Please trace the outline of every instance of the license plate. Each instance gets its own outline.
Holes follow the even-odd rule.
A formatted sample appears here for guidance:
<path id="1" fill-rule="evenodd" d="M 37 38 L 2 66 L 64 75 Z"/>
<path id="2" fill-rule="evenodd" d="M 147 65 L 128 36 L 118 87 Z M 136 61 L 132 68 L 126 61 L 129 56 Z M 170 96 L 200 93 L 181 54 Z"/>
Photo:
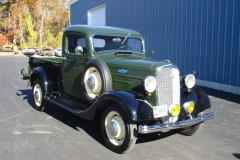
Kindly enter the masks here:
<path id="1" fill-rule="evenodd" d="M 154 118 L 158 118 L 163 117 L 168 115 L 168 109 L 167 105 L 162 105 L 158 106 L 154 106 L 153 108 L 153 112 Z"/>

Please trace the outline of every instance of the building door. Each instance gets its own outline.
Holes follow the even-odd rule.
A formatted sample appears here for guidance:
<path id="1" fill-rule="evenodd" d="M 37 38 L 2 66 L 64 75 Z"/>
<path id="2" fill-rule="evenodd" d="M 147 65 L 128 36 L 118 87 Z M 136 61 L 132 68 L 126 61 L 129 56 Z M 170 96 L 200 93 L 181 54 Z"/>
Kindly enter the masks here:
<path id="1" fill-rule="evenodd" d="M 99 6 L 92 9 L 88 10 L 88 25 L 92 25 L 105 26 L 106 24 L 106 6 L 105 4 L 100 6 Z"/>

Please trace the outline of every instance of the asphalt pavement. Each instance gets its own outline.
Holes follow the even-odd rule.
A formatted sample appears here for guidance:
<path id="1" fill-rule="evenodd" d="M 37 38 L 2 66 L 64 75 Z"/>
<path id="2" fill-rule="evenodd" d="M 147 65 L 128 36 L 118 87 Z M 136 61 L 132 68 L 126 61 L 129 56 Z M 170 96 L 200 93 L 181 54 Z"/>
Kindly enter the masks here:
<path id="1" fill-rule="evenodd" d="M 214 119 L 206 122 L 200 132 L 193 136 L 187 137 L 174 132 L 141 136 L 134 148 L 131 152 L 122 155 L 114 153 L 105 147 L 100 130 L 96 122 L 81 119 L 53 105 L 49 104 L 44 112 L 38 112 L 32 108 L 31 89 L 27 87 L 27 81 L 21 80 L 20 71 L 23 68 L 27 68 L 27 58 L 23 56 L 7 54 L 3 55 L 0 54 L 0 146 L 0 160 L 76 160 L 80 159 L 103 160 L 112 160 L 116 159 L 127 160 L 133 160 L 137 159 L 150 160 L 158 159 L 165 160 L 204 160 L 213 160 L 240 159 L 240 129 L 239 125 L 240 119 L 240 96 L 232 95 L 227 93 L 206 89 L 211 94 L 210 98 L 212 105 L 212 109 L 215 113 Z"/>

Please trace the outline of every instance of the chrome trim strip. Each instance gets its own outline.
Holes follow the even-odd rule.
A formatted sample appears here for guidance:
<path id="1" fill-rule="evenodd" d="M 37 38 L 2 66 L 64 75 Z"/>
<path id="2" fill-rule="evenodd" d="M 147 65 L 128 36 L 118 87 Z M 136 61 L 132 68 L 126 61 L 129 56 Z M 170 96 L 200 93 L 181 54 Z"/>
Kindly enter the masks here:
<path id="1" fill-rule="evenodd" d="M 155 132 L 166 131 L 175 129 L 184 128 L 190 127 L 194 125 L 199 124 L 207 120 L 213 119 L 214 113 L 212 112 L 210 112 L 196 118 L 180 121 L 175 122 L 173 123 L 169 123 L 154 125 L 148 125 L 150 126 L 144 125 L 139 125 L 138 128 L 138 133 L 143 134 L 153 133 Z"/>

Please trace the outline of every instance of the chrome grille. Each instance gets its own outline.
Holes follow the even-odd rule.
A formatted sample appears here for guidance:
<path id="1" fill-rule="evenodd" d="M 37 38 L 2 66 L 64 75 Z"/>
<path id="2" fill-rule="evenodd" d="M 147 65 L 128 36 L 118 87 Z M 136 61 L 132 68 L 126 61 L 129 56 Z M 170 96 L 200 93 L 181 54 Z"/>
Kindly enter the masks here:
<path id="1" fill-rule="evenodd" d="M 158 67 L 156 73 L 157 85 L 157 89 L 156 91 L 158 99 L 158 105 L 167 105 L 168 107 L 175 104 L 180 104 L 180 80 L 179 71 L 177 68 L 173 68 L 167 67 L 166 68 L 162 67 Z"/>

